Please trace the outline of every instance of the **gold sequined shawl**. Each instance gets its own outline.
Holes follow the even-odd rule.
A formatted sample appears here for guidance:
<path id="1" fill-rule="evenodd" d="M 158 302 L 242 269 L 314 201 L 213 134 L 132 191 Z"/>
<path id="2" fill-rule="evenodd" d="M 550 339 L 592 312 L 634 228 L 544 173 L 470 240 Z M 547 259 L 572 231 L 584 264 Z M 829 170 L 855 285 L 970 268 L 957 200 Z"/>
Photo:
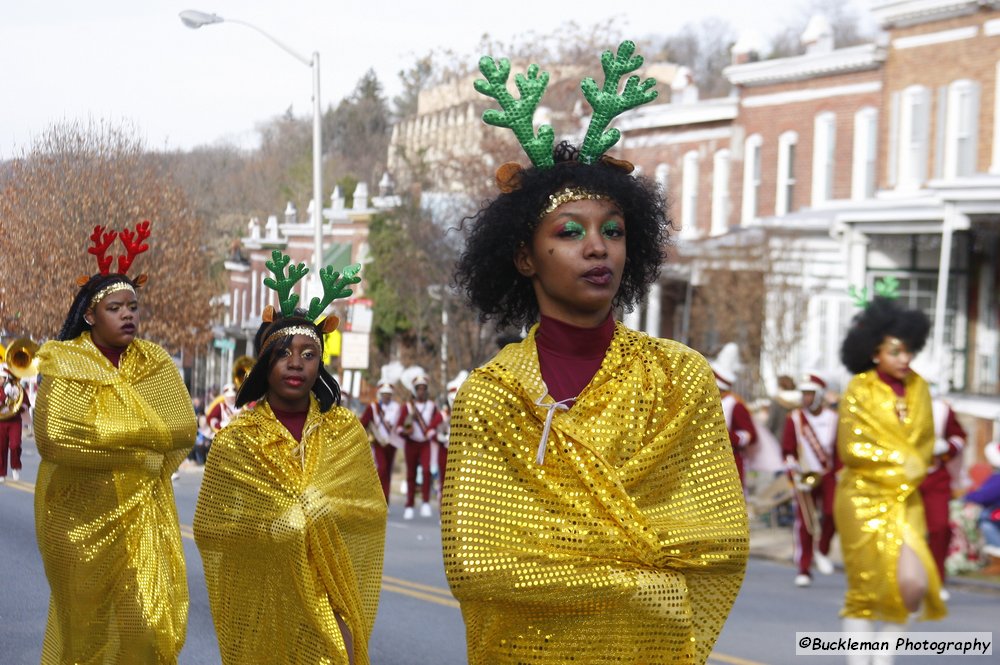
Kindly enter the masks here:
<path id="1" fill-rule="evenodd" d="M 630 330 L 619 323 L 601 368 L 568 411 L 556 410 L 542 466 L 535 462 L 547 411 L 535 402 L 547 393 L 539 369 L 533 329 L 522 343 L 505 347 L 490 363 L 474 371 L 459 391 L 454 407 L 442 512 L 442 541 L 447 577 L 464 615 L 470 665 L 586 663 L 704 663 L 740 589 L 748 552 L 747 514 L 713 374 L 703 356 L 680 344 Z"/>
<path id="2" fill-rule="evenodd" d="M 891 387 L 879 378 L 875 370 L 855 375 L 841 401 L 839 413 L 838 452 L 844 466 L 837 487 L 834 514 L 840 538 L 848 584 L 842 615 L 902 623 L 909 617 L 898 589 L 897 568 L 901 548 L 904 542 L 916 553 L 927 572 L 929 585 L 923 604 L 923 619 L 936 619 L 945 616 L 946 609 L 939 596 L 940 578 L 925 539 L 926 527 L 922 500 L 918 489 L 931 461 L 934 439 L 931 401 L 926 381 L 911 371 L 905 382 L 906 419 L 901 422 L 897 413 L 897 398 Z"/>
<path id="3" fill-rule="evenodd" d="M 133 340 L 115 368 L 84 333 L 72 341 L 46 343 L 39 351 L 41 383 L 36 405 L 34 431 L 41 459 L 35 493 L 36 533 L 51 595 L 41 663 L 85 663 L 90 664 L 175 663 L 185 640 L 188 605 L 187 583 L 171 477 L 193 445 L 197 427 L 191 401 L 174 363 L 164 350 L 149 341 Z"/>
<path id="4" fill-rule="evenodd" d="M 194 521 L 195 538 L 202 556 L 210 602 L 223 662 L 230 665 L 270 664 L 339 665 L 349 662 L 335 615 L 341 616 L 352 634 L 356 665 L 368 665 L 368 642 L 374 623 L 380 590 L 387 508 L 364 430 L 350 410 L 335 406 L 323 414 L 313 398 L 303 431 L 304 451 L 263 401 L 238 416 L 216 435 L 207 461 Z"/>

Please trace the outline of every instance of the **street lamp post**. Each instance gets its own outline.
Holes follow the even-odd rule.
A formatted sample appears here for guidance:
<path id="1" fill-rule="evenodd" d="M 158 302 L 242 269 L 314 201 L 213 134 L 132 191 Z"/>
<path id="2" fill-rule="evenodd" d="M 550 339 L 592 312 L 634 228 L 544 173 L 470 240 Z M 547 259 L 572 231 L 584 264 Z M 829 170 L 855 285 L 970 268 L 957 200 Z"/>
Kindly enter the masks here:
<path id="1" fill-rule="evenodd" d="M 319 53 L 314 51 L 311 58 L 307 58 L 257 26 L 241 20 L 224 18 L 217 15 L 194 10 L 186 10 L 179 13 L 182 23 L 189 28 L 197 29 L 205 25 L 227 22 L 245 26 L 261 34 L 297 60 L 311 68 L 313 75 L 313 193 L 312 220 L 314 231 L 314 250 L 315 254 L 313 263 L 317 271 L 322 265 L 322 203 L 322 159 L 321 150 L 322 146 L 320 96 L 320 64 Z"/>

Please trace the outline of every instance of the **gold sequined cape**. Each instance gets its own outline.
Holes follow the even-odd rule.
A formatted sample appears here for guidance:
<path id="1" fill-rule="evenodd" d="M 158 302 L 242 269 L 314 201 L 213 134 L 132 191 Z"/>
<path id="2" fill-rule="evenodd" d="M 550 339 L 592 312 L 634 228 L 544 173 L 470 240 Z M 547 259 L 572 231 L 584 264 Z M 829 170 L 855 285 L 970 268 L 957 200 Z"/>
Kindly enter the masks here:
<path id="1" fill-rule="evenodd" d="M 897 412 L 897 398 L 891 387 L 873 370 L 854 376 L 841 400 L 839 409 L 838 452 L 844 465 L 836 491 L 834 514 L 842 548 L 848 584 L 842 616 L 904 623 L 909 616 L 898 589 L 897 568 L 901 548 L 904 543 L 914 550 L 927 573 L 929 584 L 922 606 L 924 619 L 939 619 L 947 614 L 939 595 L 941 582 L 926 540 L 926 526 L 923 504 L 918 488 L 927 473 L 935 438 L 930 397 L 926 381 L 911 371 L 905 381 L 906 418 L 901 422 Z"/>
<path id="2" fill-rule="evenodd" d="M 442 515 L 442 541 L 447 577 L 464 616 L 470 665 L 588 663 L 703 663 L 710 653 L 742 583 L 748 550 L 747 513 L 713 373 L 702 356 L 681 344 L 632 331 L 619 323 L 600 369 L 569 410 L 555 412 L 542 466 L 535 462 L 547 411 L 534 403 L 547 392 L 540 373 L 533 329 L 523 342 L 505 347 L 490 363 L 474 371 L 461 388 L 454 405 Z"/>
<path id="3" fill-rule="evenodd" d="M 375 619 L 381 582 L 387 507 L 364 430 L 353 413 L 336 405 L 323 414 L 312 397 L 300 446 L 263 401 L 238 416 L 216 435 L 207 461 L 194 521 L 195 539 L 202 555 L 209 598 L 223 662 L 229 665 L 275 664 L 346 665 L 349 661 L 335 615 L 342 617 L 352 635 L 356 665 L 368 665 L 368 643 Z"/>
<path id="4" fill-rule="evenodd" d="M 150 342 L 134 339 L 121 357 L 117 370 L 94 345 L 86 332 L 70 342 L 49 341 L 39 350 L 41 384 L 36 404 L 34 431 L 41 460 L 35 492 L 36 533 L 51 595 L 41 663 L 125 664 L 174 664 L 185 640 L 188 606 L 187 582 L 171 476 L 194 444 L 196 424 L 191 401 L 174 362 L 162 348 Z"/>

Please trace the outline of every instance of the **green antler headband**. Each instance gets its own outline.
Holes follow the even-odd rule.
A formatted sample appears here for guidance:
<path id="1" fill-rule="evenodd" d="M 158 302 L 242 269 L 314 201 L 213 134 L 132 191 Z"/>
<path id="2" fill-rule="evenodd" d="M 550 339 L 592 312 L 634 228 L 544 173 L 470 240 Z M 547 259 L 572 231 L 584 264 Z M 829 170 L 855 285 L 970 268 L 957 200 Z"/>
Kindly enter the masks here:
<path id="1" fill-rule="evenodd" d="M 281 317 L 289 317 L 293 315 L 300 296 L 292 292 L 293 287 L 310 271 L 304 263 L 292 266 L 290 257 L 275 249 L 272 253 L 272 259 L 265 262 L 266 267 L 273 273 L 274 277 L 264 277 L 263 284 L 277 293 Z M 339 272 L 328 266 L 319 271 L 320 280 L 323 286 L 323 298 L 312 297 L 306 318 L 315 323 L 334 300 L 350 296 L 353 292 L 349 287 L 362 281 L 359 274 L 361 268 L 358 263 L 345 268 Z M 280 336 L 291 334 L 306 334 L 315 338 L 319 342 L 318 336 L 312 330 L 299 326 L 281 329 L 268 336 L 261 346 L 262 351 Z M 339 321 L 338 317 L 332 315 L 323 320 L 321 331 L 327 333 L 335 330 Z M 274 307 L 268 306 L 262 314 L 262 320 L 269 323 L 275 320 Z M 287 277 L 285 273 L 286 267 L 288 271 Z"/>
<path id="2" fill-rule="evenodd" d="M 854 285 L 849 286 L 848 292 L 857 307 L 866 308 L 871 302 L 874 297 L 882 297 L 893 300 L 899 298 L 899 280 L 891 275 L 877 280 L 874 282 L 874 293 L 870 298 L 867 287 L 857 289 Z"/>
<path id="3" fill-rule="evenodd" d="M 531 64 L 525 74 L 515 75 L 515 84 L 522 97 L 515 99 L 505 87 L 512 67 L 506 57 L 497 62 L 491 57 L 485 56 L 479 60 L 479 69 L 486 78 L 476 80 L 474 86 L 477 91 L 498 101 L 502 110 L 488 109 L 481 116 L 487 124 L 511 129 L 536 168 L 543 169 L 551 168 L 554 164 L 553 156 L 554 132 L 550 125 L 542 125 L 535 134 L 532 123 L 532 118 L 549 80 L 549 73 L 540 71 L 536 64 Z M 605 50 L 601 57 L 605 78 L 603 87 L 599 88 L 593 78 L 587 77 L 580 83 L 584 96 L 594 111 L 578 157 L 582 164 L 593 164 L 621 138 L 620 130 L 607 128 L 612 119 L 625 111 L 635 108 L 656 98 L 655 79 L 648 78 L 640 83 L 640 76 L 634 75 L 627 79 L 623 90 L 619 95 L 618 88 L 622 76 L 638 69 L 643 63 L 642 56 L 635 54 L 635 44 L 627 39 L 618 47 L 617 54 Z"/>

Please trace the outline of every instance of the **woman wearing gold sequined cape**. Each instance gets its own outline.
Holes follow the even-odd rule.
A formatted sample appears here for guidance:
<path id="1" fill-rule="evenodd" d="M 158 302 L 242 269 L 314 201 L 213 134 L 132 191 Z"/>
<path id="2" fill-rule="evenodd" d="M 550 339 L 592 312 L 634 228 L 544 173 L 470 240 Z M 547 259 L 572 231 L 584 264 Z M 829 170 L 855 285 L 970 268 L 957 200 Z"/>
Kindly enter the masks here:
<path id="1" fill-rule="evenodd" d="M 543 466 L 535 462 L 546 412 L 534 403 L 545 393 L 532 331 L 520 344 L 506 346 L 491 362 L 473 372 L 456 397 L 442 510 L 442 537 L 446 571 L 454 596 L 462 603 L 471 665 L 514 663 L 705 663 L 740 588 L 748 551 L 747 515 L 712 372 L 704 358 L 681 344 L 632 331 L 619 323 L 599 371 L 568 411 L 555 411 Z"/>
<path id="2" fill-rule="evenodd" d="M 934 438 L 931 402 L 926 381 L 911 371 L 904 381 L 907 416 L 902 423 L 897 413 L 897 399 L 891 387 L 873 369 L 854 376 L 840 404 L 838 452 L 844 466 L 839 479 L 835 502 L 835 519 L 840 536 L 848 582 L 842 616 L 905 623 L 909 614 L 903 602 L 897 581 L 897 566 L 902 545 L 912 548 L 927 572 L 928 584 L 922 605 L 924 620 L 945 617 L 946 609 L 940 598 L 940 582 L 932 556 L 926 544 L 924 509 L 918 488 L 931 461 Z"/>
<path id="3" fill-rule="evenodd" d="M 367 646 L 376 615 L 381 578 L 387 508 L 364 430 L 351 411 L 335 405 L 323 414 L 312 396 L 300 445 L 275 417 L 266 400 L 240 415 L 216 435 L 207 463 L 194 521 L 195 538 L 202 556 L 212 611 L 223 662 L 230 665 L 275 664 L 348 664 L 345 644 L 334 613 L 345 620 L 353 639 L 356 665 L 368 665 Z"/>
<path id="4" fill-rule="evenodd" d="M 197 426 L 190 399 L 172 359 L 157 344 L 135 339 L 120 357 L 118 369 L 94 345 L 87 331 L 70 341 L 45 343 L 39 352 L 41 381 L 35 416 L 35 437 L 42 460 L 35 491 L 36 528 L 39 548 L 52 593 L 41 663 L 175 663 L 185 640 L 188 606 L 187 582 L 171 476 L 192 447 Z"/>

